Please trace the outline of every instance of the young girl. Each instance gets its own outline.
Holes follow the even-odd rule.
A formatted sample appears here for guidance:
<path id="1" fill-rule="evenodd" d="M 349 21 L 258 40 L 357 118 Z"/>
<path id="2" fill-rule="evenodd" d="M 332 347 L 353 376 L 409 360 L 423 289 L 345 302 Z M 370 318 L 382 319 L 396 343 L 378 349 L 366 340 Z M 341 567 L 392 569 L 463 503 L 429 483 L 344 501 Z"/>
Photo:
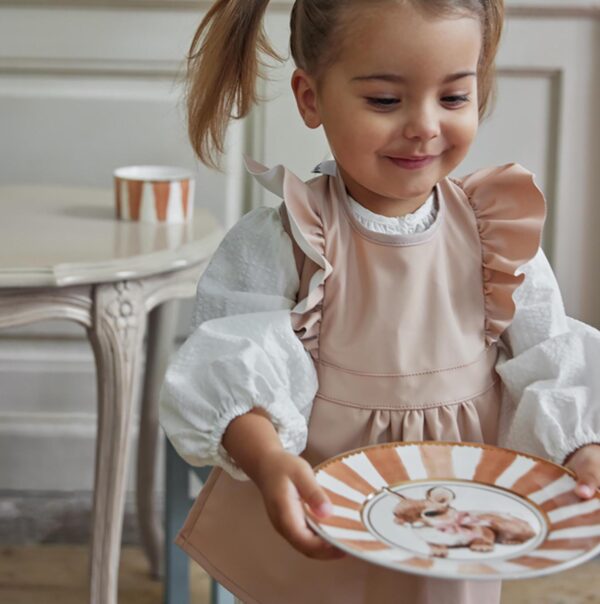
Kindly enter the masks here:
<path id="1" fill-rule="evenodd" d="M 219 466 L 204 487 L 179 538 L 180 545 L 214 577 L 247 604 L 499 603 L 501 582 L 437 580 L 396 572 L 341 554 L 309 530 L 304 519 L 304 502 L 319 516 L 335 518 L 333 497 L 316 483 L 310 466 L 355 447 L 385 442 L 429 440 L 481 442 L 512 447 L 568 464 L 580 477 L 573 499 L 593 497 L 600 475 L 600 382 L 591 362 L 600 358 L 600 333 L 565 316 L 557 285 L 540 243 L 546 204 L 530 173 L 515 164 L 486 169 L 459 180 L 448 176 L 464 159 L 491 98 L 494 60 L 503 22 L 502 0 L 298 0 L 293 7 L 291 49 L 297 67 L 291 83 L 302 119 L 309 128 L 324 127 L 335 161 L 319 165 L 319 176 L 305 184 L 282 166 L 269 170 L 249 160 L 249 171 L 284 200 L 279 209 L 261 208 L 246 215 L 228 234 L 199 284 L 194 330 L 168 369 L 162 401 L 162 424 L 179 453 L 191 464 Z M 246 114 L 253 103 L 260 51 L 273 54 L 261 27 L 268 0 L 218 0 L 197 31 L 190 57 L 189 117 L 191 138 L 200 159 L 214 166 L 222 149 L 225 127 L 231 114 Z"/>

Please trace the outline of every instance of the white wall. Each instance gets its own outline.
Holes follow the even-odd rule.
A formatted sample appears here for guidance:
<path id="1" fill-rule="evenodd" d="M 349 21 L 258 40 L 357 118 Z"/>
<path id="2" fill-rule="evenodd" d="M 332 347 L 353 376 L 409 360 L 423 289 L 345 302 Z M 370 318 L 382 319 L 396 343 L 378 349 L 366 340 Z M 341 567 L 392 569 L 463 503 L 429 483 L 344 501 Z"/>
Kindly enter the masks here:
<path id="1" fill-rule="evenodd" d="M 187 145 L 178 80 L 187 47 L 206 2 L 167 0 L 29 0 L 0 2 L 0 183 L 36 183 L 110 186 L 112 169 L 128 163 L 177 163 L 196 170 L 199 186 L 196 203 L 209 208 L 225 223 L 245 204 L 276 202 L 255 188 L 256 199 L 242 199 L 246 183 L 199 167 Z M 517 160 L 534 171 L 548 198 L 551 216 L 544 243 L 557 271 L 570 314 L 600 326 L 600 282 L 596 263 L 600 256 L 600 207 L 593 192 L 600 190 L 599 152 L 600 130 L 595 104 L 600 92 L 600 3 L 569 0 L 531 0 L 527 2 L 510 2 L 511 12 L 499 60 L 499 97 L 496 115 L 482 127 L 480 139 L 459 172 L 466 172 L 485 165 Z M 92 355 L 81 328 L 58 322 L 5 331 L 0 334 L 0 489 L 49 490 L 89 489 L 92 485 L 95 390 Z M 276 70 L 266 92 L 271 101 L 254 114 L 254 138 L 247 144 L 256 158 L 268 164 L 284 163 L 305 178 L 328 151 L 322 134 L 307 130 L 299 120 L 289 89 L 290 64 Z M 275 43 L 285 52 L 290 1 L 273 1 L 267 27 Z M 180 321 L 180 337 L 186 332 L 189 304 Z"/>

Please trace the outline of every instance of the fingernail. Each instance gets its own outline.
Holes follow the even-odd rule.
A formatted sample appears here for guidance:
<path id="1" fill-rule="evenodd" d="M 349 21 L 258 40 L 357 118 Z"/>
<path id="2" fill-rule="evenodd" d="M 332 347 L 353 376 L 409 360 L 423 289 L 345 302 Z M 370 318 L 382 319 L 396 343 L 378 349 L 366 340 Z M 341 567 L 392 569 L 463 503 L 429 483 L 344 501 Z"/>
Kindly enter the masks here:
<path id="1" fill-rule="evenodd" d="M 579 485 L 579 493 L 584 497 L 592 497 L 594 494 L 594 489 L 590 486 L 586 484 L 582 485 Z"/>
<path id="2" fill-rule="evenodd" d="M 318 506 L 317 511 L 318 515 L 323 516 L 329 516 L 333 514 L 333 506 L 328 502 L 324 502 Z"/>

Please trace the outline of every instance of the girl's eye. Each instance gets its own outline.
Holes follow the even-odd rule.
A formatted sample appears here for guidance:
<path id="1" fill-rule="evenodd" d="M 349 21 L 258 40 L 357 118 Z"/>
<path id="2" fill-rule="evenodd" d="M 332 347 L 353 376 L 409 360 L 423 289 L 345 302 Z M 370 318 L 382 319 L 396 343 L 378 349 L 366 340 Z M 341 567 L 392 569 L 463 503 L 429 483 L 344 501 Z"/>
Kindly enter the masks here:
<path id="1" fill-rule="evenodd" d="M 442 100 L 445 104 L 454 107 L 459 106 L 469 101 L 469 95 L 453 95 L 451 96 L 443 97 Z"/>
<path id="2" fill-rule="evenodd" d="M 366 97 L 367 102 L 371 105 L 381 108 L 389 108 L 394 106 L 400 102 L 399 99 L 392 97 Z"/>

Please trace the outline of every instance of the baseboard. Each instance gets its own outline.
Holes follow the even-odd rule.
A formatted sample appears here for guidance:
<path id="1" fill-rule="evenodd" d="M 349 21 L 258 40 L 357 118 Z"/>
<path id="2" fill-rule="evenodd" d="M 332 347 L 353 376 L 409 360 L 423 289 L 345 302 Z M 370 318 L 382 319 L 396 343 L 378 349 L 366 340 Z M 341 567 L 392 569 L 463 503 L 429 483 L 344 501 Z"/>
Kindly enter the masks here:
<path id="1" fill-rule="evenodd" d="M 0 543 L 6 545 L 50 544 L 54 543 L 75 544 L 89 543 L 91 522 L 92 495 L 90 491 L 57 492 L 53 491 L 0 491 Z M 133 493 L 128 493 L 125 506 L 122 543 L 126 545 L 140 545 L 140 540 L 135 509 L 135 501 Z M 159 523 L 163 517 L 164 499 L 162 493 L 156 493 L 157 516 Z"/>

